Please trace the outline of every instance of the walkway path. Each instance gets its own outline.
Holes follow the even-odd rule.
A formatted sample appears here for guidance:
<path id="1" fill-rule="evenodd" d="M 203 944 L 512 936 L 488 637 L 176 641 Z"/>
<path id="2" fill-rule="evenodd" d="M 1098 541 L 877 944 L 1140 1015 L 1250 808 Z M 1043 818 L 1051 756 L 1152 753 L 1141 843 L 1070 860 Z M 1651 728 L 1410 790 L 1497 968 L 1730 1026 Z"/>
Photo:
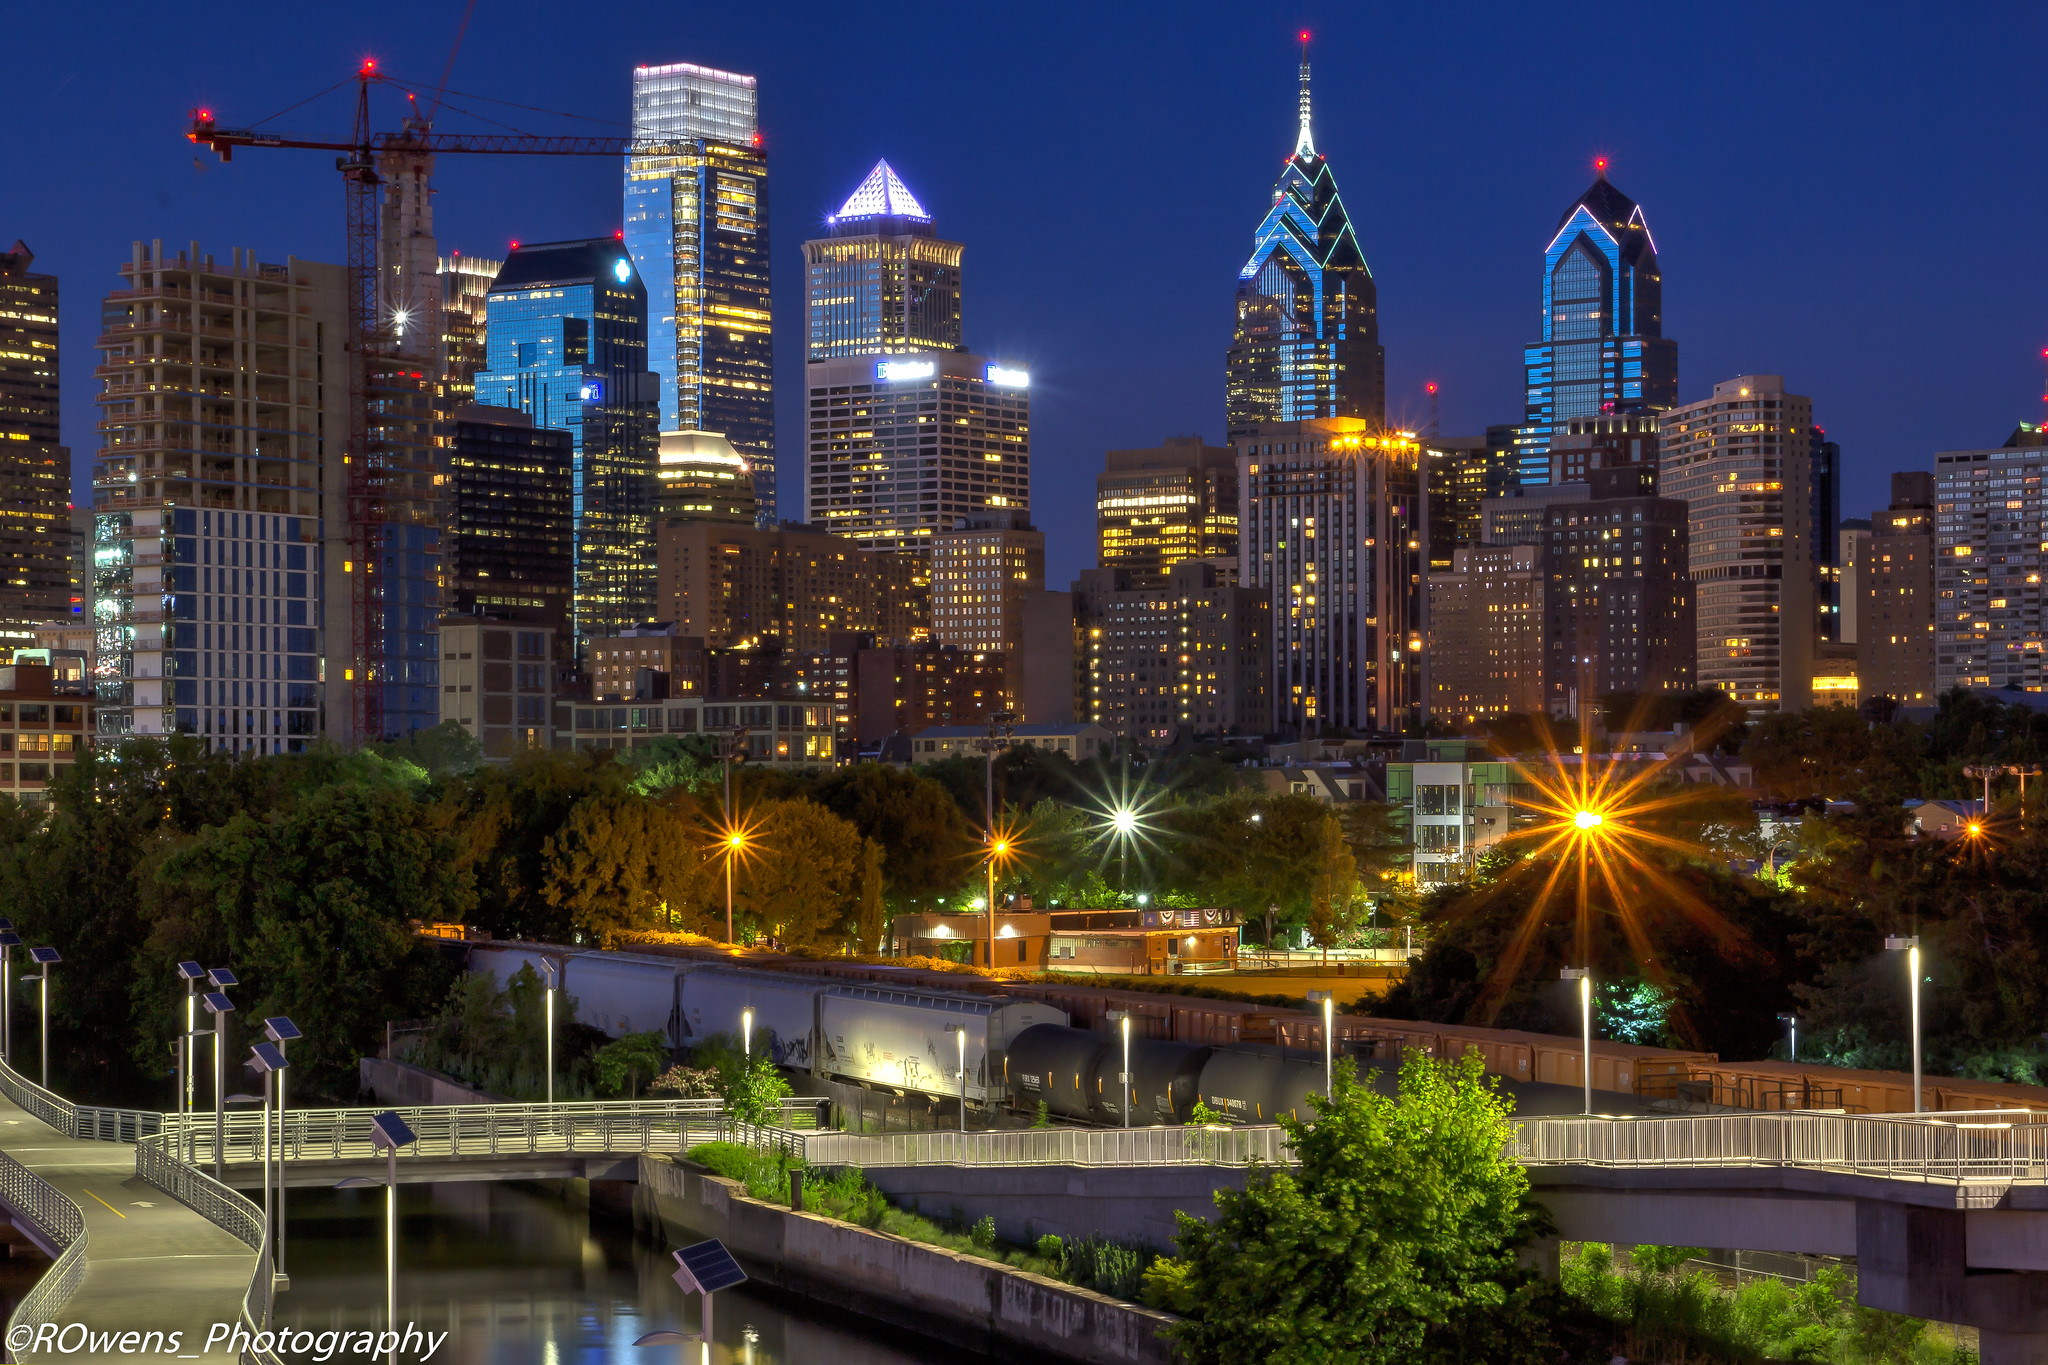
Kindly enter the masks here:
<path id="1" fill-rule="evenodd" d="M 135 1176 L 136 1147 L 129 1143 L 77 1140 L 61 1135 L 0 1095 L 0 1149 L 57 1188 L 82 1209 L 88 1236 L 86 1270 L 80 1287 L 55 1314 L 58 1323 L 83 1322 L 95 1332 L 183 1332 L 178 1358 L 201 1358 L 213 1323 L 237 1323 L 251 1276 L 252 1252 L 239 1239 Z M 116 1352 L 63 1354 L 17 1353 L 16 1359 L 77 1361 L 138 1358 Z M 229 1360 L 233 1357 L 218 1343 L 206 1359 Z"/>

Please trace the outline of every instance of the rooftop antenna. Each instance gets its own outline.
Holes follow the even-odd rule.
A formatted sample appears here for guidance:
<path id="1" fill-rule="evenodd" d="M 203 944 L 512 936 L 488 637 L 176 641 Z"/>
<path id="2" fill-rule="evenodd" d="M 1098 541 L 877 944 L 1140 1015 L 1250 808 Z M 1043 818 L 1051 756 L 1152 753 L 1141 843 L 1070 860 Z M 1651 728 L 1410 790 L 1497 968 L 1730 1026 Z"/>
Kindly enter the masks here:
<path id="1" fill-rule="evenodd" d="M 1316 156 L 1311 133 L 1310 70 L 1307 53 L 1309 33 L 1306 29 L 1299 34 L 1302 51 L 1299 73 L 1300 84 L 1299 107 L 1299 130 L 1295 156 L 1299 158 L 1312 158 Z"/>

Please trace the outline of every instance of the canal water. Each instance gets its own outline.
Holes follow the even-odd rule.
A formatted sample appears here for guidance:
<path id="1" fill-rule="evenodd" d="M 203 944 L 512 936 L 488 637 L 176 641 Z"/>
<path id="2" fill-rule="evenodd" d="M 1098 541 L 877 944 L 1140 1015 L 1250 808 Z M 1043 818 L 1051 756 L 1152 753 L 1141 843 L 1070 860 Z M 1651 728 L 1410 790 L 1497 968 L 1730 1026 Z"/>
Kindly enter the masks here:
<path id="1" fill-rule="evenodd" d="M 675 1287 L 670 1248 L 636 1234 L 623 1220 L 585 1213 L 539 1186 L 481 1182 L 400 1187 L 398 1322 L 450 1335 L 433 1357 L 434 1365 L 566 1365 L 578 1362 L 649 1360 L 650 1365 L 699 1365 L 697 1347 L 632 1348 L 635 1338 L 659 1329 L 698 1330 L 698 1300 Z M 384 1324 L 383 1189 L 291 1191 L 286 1256 L 292 1287 L 277 1297 L 273 1325 L 309 1332 L 381 1330 Z M 711 1365 L 941 1365 L 972 1365 L 981 1358 L 872 1325 L 845 1313 L 740 1288 L 716 1295 Z"/>

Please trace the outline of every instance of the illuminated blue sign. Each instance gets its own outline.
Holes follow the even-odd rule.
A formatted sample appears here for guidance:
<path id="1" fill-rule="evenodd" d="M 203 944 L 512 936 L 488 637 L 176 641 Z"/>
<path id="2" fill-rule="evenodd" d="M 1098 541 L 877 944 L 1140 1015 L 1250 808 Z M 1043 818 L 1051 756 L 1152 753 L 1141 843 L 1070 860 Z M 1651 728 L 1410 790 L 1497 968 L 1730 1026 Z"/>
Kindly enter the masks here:
<path id="1" fill-rule="evenodd" d="M 1017 388 L 1028 388 L 1030 380 L 1027 371 L 992 364 L 986 367 L 985 378 L 987 383 L 995 386 Z"/>
<path id="2" fill-rule="evenodd" d="M 910 360 L 880 360 L 876 366 L 876 381 L 886 383 L 892 383 L 932 378 L 936 373 L 935 362 Z"/>
<path id="3" fill-rule="evenodd" d="M 604 388 L 602 379 L 586 379 L 580 390 L 580 400 L 585 403 L 602 403 L 604 399 Z"/>
<path id="4" fill-rule="evenodd" d="M 630 282 L 631 276 L 631 267 L 627 258 L 621 258 L 615 263 L 614 274 L 617 280 L 622 283 Z"/>

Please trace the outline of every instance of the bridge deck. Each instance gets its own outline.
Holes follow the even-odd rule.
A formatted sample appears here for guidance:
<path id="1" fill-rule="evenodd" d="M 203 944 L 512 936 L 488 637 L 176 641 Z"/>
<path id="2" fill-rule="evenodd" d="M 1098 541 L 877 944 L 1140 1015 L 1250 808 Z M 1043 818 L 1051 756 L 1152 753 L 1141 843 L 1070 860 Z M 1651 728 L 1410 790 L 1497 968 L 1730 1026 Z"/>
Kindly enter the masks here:
<path id="1" fill-rule="evenodd" d="M 84 1280 L 56 1315 L 59 1323 L 82 1322 L 96 1332 L 183 1332 L 178 1356 L 201 1357 L 213 1323 L 237 1323 L 250 1278 L 252 1253 L 239 1239 L 135 1176 L 135 1149 L 131 1144 L 73 1139 L 60 1134 L 0 1095 L 0 1149 L 58 1189 L 82 1210 L 88 1238 Z M 20 1353 L 16 1358 L 82 1361 L 136 1357 L 80 1351 L 76 1354 Z M 234 1357 L 218 1346 L 203 1358 L 229 1360 Z"/>

